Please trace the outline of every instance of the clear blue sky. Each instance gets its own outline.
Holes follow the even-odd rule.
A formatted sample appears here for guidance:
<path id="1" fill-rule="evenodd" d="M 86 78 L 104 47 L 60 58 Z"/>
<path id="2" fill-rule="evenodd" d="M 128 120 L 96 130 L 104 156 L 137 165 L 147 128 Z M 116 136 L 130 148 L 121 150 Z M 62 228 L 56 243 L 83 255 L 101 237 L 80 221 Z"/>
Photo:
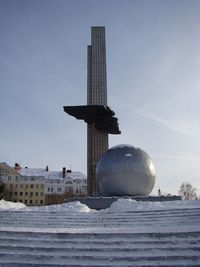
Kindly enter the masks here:
<path id="1" fill-rule="evenodd" d="M 99 1 L 93 0 L 33 0 L 0 0 L 0 119 L 1 126 L 0 151 L 0 161 L 5 161 L 12 166 L 16 162 L 28 167 L 44 167 L 48 163 L 50 170 L 59 170 L 64 166 L 81 171 L 86 174 L 86 124 L 66 115 L 63 111 L 63 105 L 77 105 L 86 104 L 86 86 L 87 46 L 90 42 L 90 27 L 106 25 L 107 53 L 108 102 L 111 108 L 116 112 L 122 133 L 119 137 L 110 135 L 110 147 L 119 144 L 129 144 L 144 149 L 152 158 L 157 170 L 157 179 L 154 192 L 160 187 L 163 192 L 176 193 L 184 180 L 190 182 L 200 190 L 199 182 L 200 178 L 200 62 L 200 1 L 169 0 L 165 1 L 144 0 L 103 0 Z"/>

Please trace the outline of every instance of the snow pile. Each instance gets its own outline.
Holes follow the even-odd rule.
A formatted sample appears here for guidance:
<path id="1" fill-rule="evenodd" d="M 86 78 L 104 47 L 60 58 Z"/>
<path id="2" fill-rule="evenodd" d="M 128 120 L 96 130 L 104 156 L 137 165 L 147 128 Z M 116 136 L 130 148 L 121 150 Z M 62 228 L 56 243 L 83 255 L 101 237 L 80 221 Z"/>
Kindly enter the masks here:
<path id="1" fill-rule="evenodd" d="M 57 211 L 62 211 L 70 213 L 78 213 L 101 212 L 119 212 L 142 211 L 147 211 L 162 210 L 185 209 L 200 208 L 200 199 L 188 201 L 189 200 L 181 201 L 182 200 L 174 201 L 151 202 L 147 201 L 137 201 L 133 199 L 119 199 L 112 203 L 111 207 L 104 210 L 98 211 L 91 209 L 86 205 L 81 203 L 78 201 L 61 204 L 42 206 L 28 207 L 22 203 L 16 203 L 3 200 L 0 200 L 0 210 L 15 210 L 38 211 L 42 211 L 46 212 Z"/>
<path id="2" fill-rule="evenodd" d="M 94 211 L 84 204 L 82 204 L 78 201 L 66 203 L 62 204 L 41 206 L 27 207 L 25 204 L 17 202 L 17 203 L 6 201 L 4 200 L 0 200 L 0 210 L 17 210 L 36 211 L 42 211 L 46 212 L 55 211 L 63 211 L 71 213 L 86 213 Z"/>
<path id="3" fill-rule="evenodd" d="M 200 207 L 200 199 L 188 201 L 189 200 L 181 201 L 182 200 L 174 201 L 168 201 L 156 202 L 142 201 L 138 201 L 131 199 L 120 199 L 112 203 L 111 207 L 105 210 L 105 212 L 107 211 L 111 211 L 115 212 L 116 211 L 120 212 L 135 211 L 144 211 L 163 210 L 182 209 L 187 209 Z"/>
<path id="4" fill-rule="evenodd" d="M 52 205 L 36 207 L 29 207 L 28 210 L 33 211 L 63 211 L 71 213 L 87 213 L 95 210 L 91 210 L 87 205 L 83 204 L 78 201 L 74 201 L 76 202 L 71 202 L 62 204 Z"/>
<path id="5" fill-rule="evenodd" d="M 6 201 L 2 199 L 1 201 L 0 199 L 0 210 L 25 210 L 27 209 L 26 205 L 25 205 L 22 203 L 16 203 L 8 201 Z"/>

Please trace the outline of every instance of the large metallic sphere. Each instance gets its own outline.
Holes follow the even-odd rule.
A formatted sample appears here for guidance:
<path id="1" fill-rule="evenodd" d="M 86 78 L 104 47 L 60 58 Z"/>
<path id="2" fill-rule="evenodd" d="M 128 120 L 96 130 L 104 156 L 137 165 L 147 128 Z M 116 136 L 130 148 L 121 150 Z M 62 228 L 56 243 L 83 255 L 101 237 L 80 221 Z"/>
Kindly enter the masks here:
<path id="1" fill-rule="evenodd" d="M 127 195 L 136 196 L 144 196 L 150 194 L 154 186 L 155 182 L 155 168 L 150 157 L 149 158 L 148 154 L 139 148 L 135 148 L 129 145 L 118 145 L 106 151 L 100 159 L 97 165 L 96 172 L 97 182 L 98 188 L 99 186 L 100 195 L 105 196 L 129 196 Z"/>

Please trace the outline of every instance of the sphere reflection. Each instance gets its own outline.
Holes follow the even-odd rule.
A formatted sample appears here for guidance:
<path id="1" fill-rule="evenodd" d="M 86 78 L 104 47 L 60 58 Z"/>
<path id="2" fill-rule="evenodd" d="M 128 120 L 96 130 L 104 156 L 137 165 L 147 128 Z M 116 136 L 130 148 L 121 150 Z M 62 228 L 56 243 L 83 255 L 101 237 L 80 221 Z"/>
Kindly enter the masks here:
<path id="1" fill-rule="evenodd" d="M 139 148 L 135 148 L 129 145 L 118 145 L 106 151 L 100 159 L 97 165 L 96 171 L 97 183 L 98 188 L 99 186 L 100 195 L 105 196 L 129 196 L 127 195 L 136 196 L 144 196 L 150 194 L 154 186 L 155 182 L 155 168 L 151 159 L 147 153 Z"/>

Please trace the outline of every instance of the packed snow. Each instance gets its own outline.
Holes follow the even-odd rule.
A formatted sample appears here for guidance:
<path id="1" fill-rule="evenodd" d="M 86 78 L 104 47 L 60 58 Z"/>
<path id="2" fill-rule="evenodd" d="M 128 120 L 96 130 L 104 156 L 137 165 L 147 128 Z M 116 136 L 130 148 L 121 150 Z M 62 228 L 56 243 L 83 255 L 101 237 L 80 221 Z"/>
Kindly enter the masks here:
<path id="1" fill-rule="evenodd" d="M 78 201 L 61 204 L 54 205 L 38 206 L 33 207 L 29 207 L 23 204 L 18 202 L 19 203 L 9 202 L 11 201 L 0 200 L 0 210 L 17 210 L 36 211 L 66 211 L 72 213 L 76 213 L 83 212 L 85 213 L 93 211 L 94 213 L 94 210 L 92 210 L 87 206 L 84 204 L 83 204 Z"/>
<path id="2" fill-rule="evenodd" d="M 28 207 L 25 204 L 21 203 L 17 202 L 19 203 L 9 202 L 11 201 L 6 201 L 2 199 L 1 201 L 0 199 L 0 210 L 24 210 Z"/>
<path id="3" fill-rule="evenodd" d="M 110 207 L 104 210 L 98 211 L 91 209 L 86 205 L 81 203 L 78 201 L 61 204 L 41 206 L 29 207 L 21 203 L 16 203 L 3 200 L 0 200 L 0 210 L 16 210 L 39 211 L 67 211 L 73 213 L 77 213 L 81 212 L 85 213 L 92 212 L 118 212 L 141 211 L 167 210 L 180 209 L 185 209 L 196 208 L 200 207 L 200 199 L 195 200 L 169 201 L 154 202 L 144 201 L 137 201 L 133 199 L 124 199 L 122 198 L 112 203 Z"/>
<path id="4" fill-rule="evenodd" d="M 0 201 L 0 266 L 8 267 L 13 266 L 27 267 L 28 266 L 40 266 L 44 267 L 55 266 L 79 266 L 86 267 L 91 266 L 95 267 L 138 266 L 200 266 L 200 200 L 186 201 L 140 202 L 130 199 L 119 199 L 112 204 L 110 208 L 98 211 L 90 209 L 85 205 L 78 202 L 73 202 L 56 205 L 36 207 L 26 207 L 24 204 L 8 202 L 3 200 Z"/>
<path id="5" fill-rule="evenodd" d="M 148 201 L 138 201 L 131 199 L 118 199 L 118 200 L 112 203 L 111 207 L 105 210 L 106 212 L 109 211 L 119 211 L 123 212 L 134 211 L 138 211 L 163 210 L 182 209 L 186 209 L 200 207 L 200 199 L 188 201 L 188 200 L 182 201 L 184 200 L 172 201 L 150 202 Z"/>

